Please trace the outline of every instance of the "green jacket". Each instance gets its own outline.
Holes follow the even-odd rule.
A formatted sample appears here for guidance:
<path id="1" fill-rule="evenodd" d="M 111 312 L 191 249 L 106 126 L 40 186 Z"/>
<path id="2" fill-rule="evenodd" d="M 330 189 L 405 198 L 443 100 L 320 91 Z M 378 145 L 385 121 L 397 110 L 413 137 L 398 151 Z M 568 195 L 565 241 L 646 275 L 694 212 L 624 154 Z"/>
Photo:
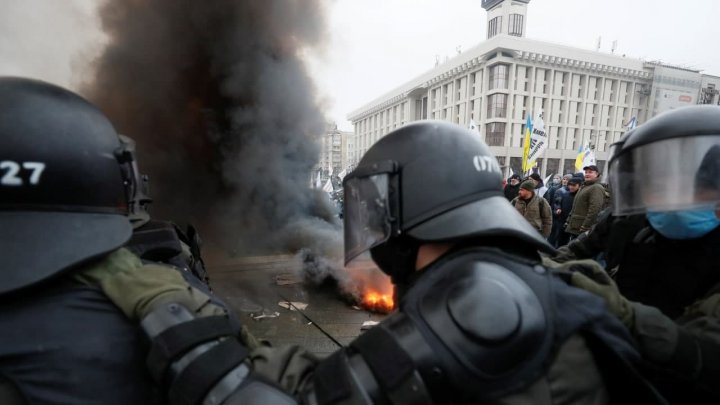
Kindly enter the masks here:
<path id="1" fill-rule="evenodd" d="M 514 198 L 511 203 L 522 216 L 537 230 L 546 238 L 549 236 L 552 228 L 552 214 L 550 205 L 545 199 L 534 194 L 532 198 L 528 201 L 523 200 L 518 197 Z"/>
<path id="2" fill-rule="evenodd" d="M 565 231 L 574 235 L 578 235 L 590 229 L 597 221 L 598 215 L 602 209 L 605 198 L 605 191 L 599 178 L 592 182 L 587 181 L 578 191 L 573 202 L 573 206 L 568 218 L 568 222 Z"/>
<path id="3" fill-rule="evenodd" d="M 75 272 L 73 277 L 80 282 L 101 288 L 104 294 L 130 319 L 134 321 L 141 321 L 156 305 L 169 302 L 176 302 L 183 305 L 198 316 L 226 315 L 225 309 L 211 302 L 210 297 L 203 292 L 191 286 L 176 269 L 156 264 L 143 264 L 140 259 L 124 247 L 109 254 L 99 261 Z"/>

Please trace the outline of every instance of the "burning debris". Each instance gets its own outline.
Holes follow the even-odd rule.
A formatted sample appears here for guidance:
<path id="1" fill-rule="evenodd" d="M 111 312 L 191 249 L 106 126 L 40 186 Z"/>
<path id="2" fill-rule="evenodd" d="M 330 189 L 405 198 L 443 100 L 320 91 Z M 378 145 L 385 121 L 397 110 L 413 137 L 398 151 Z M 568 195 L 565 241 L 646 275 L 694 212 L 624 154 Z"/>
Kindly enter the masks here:
<path id="1" fill-rule="evenodd" d="M 353 291 L 355 302 L 361 307 L 369 311 L 386 314 L 392 311 L 395 307 L 393 296 L 394 294 L 394 289 L 389 277 L 380 271 L 374 263 L 368 258 L 353 261 L 350 266 L 345 269 L 352 286 L 349 290 Z"/>
<path id="2" fill-rule="evenodd" d="M 152 215 L 182 223 L 191 222 L 199 226 L 202 236 L 236 255 L 284 253 L 297 253 L 303 264 L 303 279 L 316 285 L 331 277 L 343 291 L 362 302 L 364 280 L 346 272 L 342 263 L 342 231 L 334 207 L 325 192 L 308 188 L 311 172 L 319 157 L 319 137 L 325 130 L 325 120 L 302 56 L 308 50 L 322 48 L 325 31 L 321 0 L 221 0 L 210 2 L 178 1 L 116 0 L 106 2 L 98 12 L 109 43 L 97 61 L 95 79 L 84 88 L 84 94 L 102 108 L 120 132 L 137 140 L 141 170 L 149 174 L 151 193 L 156 202 Z"/>
<path id="3" fill-rule="evenodd" d="M 362 307 L 374 312 L 385 313 L 391 312 L 394 308 L 394 302 L 391 294 L 389 295 L 380 293 L 371 289 L 365 291 L 362 297 L 361 302 Z"/>
<path id="4" fill-rule="evenodd" d="M 342 259 L 329 256 L 318 256 L 309 251 L 305 250 L 299 253 L 306 279 L 316 285 L 321 284 L 329 278 L 338 285 L 347 301 L 366 310 L 379 313 L 389 313 L 394 309 L 393 294 L 393 286 L 389 277 L 380 271 L 374 263 L 368 258 L 353 261 L 349 267 L 342 267 Z"/>

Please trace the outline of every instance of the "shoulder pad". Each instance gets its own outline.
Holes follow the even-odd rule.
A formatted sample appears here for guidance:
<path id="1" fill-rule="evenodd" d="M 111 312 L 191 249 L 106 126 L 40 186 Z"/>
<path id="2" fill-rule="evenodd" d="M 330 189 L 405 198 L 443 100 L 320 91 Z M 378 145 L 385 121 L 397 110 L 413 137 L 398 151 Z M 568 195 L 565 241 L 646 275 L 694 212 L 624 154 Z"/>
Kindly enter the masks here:
<path id="1" fill-rule="evenodd" d="M 428 269 L 429 273 L 413 287 L 404 301 L 403 311 L 412 318 L 448 372 L 452 381 L 468 387 L 476 399 L 495 397 L 508 393 L 541 375 L 552 347 L 553 321 L 550 311 L 546 311 L 551 290 L 548 286 L 551 277 L 546 269 L 540 266 L 534 267 L 487 252 L 456 255 Z"/>

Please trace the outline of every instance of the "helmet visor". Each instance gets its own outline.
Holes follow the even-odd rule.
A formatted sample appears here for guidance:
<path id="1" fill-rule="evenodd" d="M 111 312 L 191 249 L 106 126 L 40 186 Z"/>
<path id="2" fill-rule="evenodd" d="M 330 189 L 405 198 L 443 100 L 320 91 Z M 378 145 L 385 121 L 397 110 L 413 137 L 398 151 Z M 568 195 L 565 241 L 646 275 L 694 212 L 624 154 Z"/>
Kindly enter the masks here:
<path id="1" fill-rule="evenodd" d="M 621 149 L 623 145 L 623 142 L 616 142 L 609 145 L 608 150 L 608 160 L 611 160 Z"/>
<path id="2" fill-rule="evenodd" d="M 673 138 L 639 146 L 612 158 L 609 169 L 609 178 L 611 185 L 614 210 L 615 215 L 625 215 L 641 213 L 649 211 L 668 211 L 693 209 L 720 202 L 720 134 L 711 136 L 700 136 Z"/>
<path id="3" fill-rule="evenodd" d="M 344 226 L 345 264 L 349 263 L 352 259 L 371 248 L 388 240 L 392 228 L 391 223 L 390 204 L 388 199 L 389 189 L 389 173 L 383 173 L 364 177 L 346 178 L 344 186 L 344 211 L 343 215 Z"/>

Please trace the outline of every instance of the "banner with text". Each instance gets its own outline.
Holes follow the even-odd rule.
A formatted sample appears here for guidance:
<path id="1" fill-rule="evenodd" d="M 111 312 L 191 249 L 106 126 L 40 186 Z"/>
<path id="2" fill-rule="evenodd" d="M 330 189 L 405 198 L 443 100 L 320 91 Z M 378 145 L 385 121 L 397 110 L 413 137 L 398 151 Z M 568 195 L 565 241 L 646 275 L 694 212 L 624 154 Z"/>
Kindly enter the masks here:
<path id="1" fill-rule="evenodd" d="M 543 114 L 541 110 L 537 115 L 532 126 L 532 132 L 530 137 L 529 150 L 527 157 L 527 166 L 532 167 L 535 162 L 547 148 L 548 138 L 544 127 Z"/>

